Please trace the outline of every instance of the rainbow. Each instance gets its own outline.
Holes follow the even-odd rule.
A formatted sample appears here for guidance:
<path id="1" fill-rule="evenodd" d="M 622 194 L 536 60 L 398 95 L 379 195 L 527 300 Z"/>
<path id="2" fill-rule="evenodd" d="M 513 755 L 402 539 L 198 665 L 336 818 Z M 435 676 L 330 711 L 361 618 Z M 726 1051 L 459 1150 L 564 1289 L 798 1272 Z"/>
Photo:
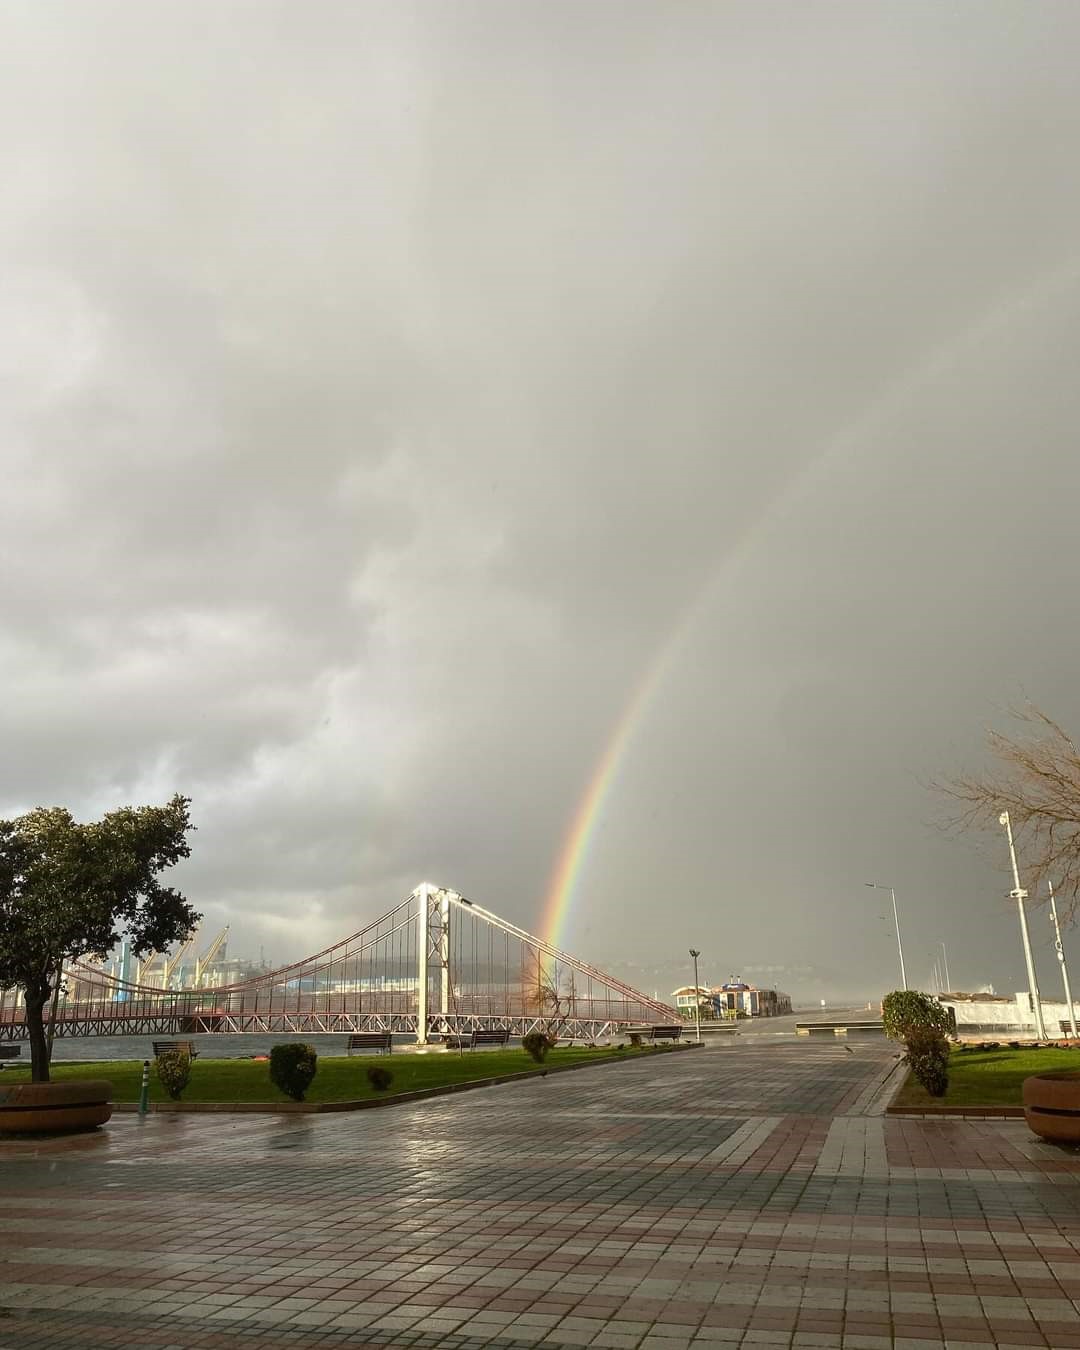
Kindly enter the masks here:
<path id="1" fill-rule="evenodd" d="M 687 625 L 680 624 L 632 692 L 579 801 L 552 874 L 538 932 L 553 946 L 557 946 L 571 911 L 576 885 L 585 863 L 594 833 L 628 746 L 662 680 Z"/>
<path id="2" fill-rule="evenodd" d="M 758 533 L 792 501 L 797 491 L 841 453 L 855 449 L 860 439 L 904 406 L 912 396 L 953 368 L 966 353 L 984 342 L 1020 311 L 1029 310 L 1080 280 L 1080 255 L 1072 255 L 1064 265 L 1036 277 L 1032 283 L 1004 297 L 904 370 L 850 422 L 820 448 L 736 539 L 731 550 L 683 612 L 629 696 L 580 797 L 553 868 L 542 908 L 539 934 L 554 947 L 566 946 L 564 935 L 596 831 L 630 745 L 683 642 L 721 579 Z"/>

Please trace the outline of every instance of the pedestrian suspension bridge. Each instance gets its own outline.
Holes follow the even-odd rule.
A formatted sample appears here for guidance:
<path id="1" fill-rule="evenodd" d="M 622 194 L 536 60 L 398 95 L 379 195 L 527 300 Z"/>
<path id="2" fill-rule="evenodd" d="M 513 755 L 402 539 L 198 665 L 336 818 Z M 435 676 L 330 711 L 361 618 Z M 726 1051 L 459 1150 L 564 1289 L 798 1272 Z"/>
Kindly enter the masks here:
<path id="1" fill-rule="evenodd" d="M 556 1029 L 563 1036 L 595 1041 L 617 1031 L 677 1021 L 675 1010 L 523 930 L 451 890 L 424 883 L 376 921 L 322 951 L 246 981 L 211 989 L 165 990 L 116 978 L 88 963 L 72 962 L 63 969 L 64 997 L 57 1003 L 53 1031 L 55 1037 L 215 1033 L 323 1033 L 385 1031 L 414 1035 L 420 1045 L 436 1037 L 499 1027 L 519 1036 L 537 1028 Z M 0 992 L 0 1040 L 23 1040 L 28 1035 L 23 1010 Z"/>

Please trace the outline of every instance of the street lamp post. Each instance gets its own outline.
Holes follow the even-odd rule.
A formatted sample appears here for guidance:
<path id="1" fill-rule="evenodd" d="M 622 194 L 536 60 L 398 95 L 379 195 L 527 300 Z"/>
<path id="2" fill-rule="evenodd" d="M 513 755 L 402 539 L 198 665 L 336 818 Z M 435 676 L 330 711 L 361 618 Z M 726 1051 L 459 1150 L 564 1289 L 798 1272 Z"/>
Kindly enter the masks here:
<path id="1" fill-rule="evenodd" d="M 1042 1041 L 1047 1040 L 1045 1028 L 1024 903 L 1028 893 L 1021 887 L 1009 812 L 1004 810 L 999 817 L 999 822 L 1006 830 L 1014 881 L 1014 888 L 1009 897 L 1017 900 L 1022 938 L 1029 984 L 1029 997 L 1033 1008 L 1037 1036 Z"/>
<path id="2" fill-rule="evenodd" d="M 689 949 L 689 954 L 692 958 L 694 963 L 694 986 L 696 1037 L 697 1043 L 701 1040 L 700 1017 L 700 990 L 698 972 L 698 959 L 701 953 L 695 949 Z"/>
<path id="3" fill-rule="evenodd" d="M 1062 943 L 1054 894 L 1052 884 L 1048 882 L 1051 916 L 1055 937 L 1055 952 L 1061 967 L 1072 1039 L 1078 1038 L 1077 1024 L 1064 951 Z"/>
<path id="4" fill-rule="evenodd" d="M 896 899 L 894 888 L 876 883 L 864 883 L 871 888 L 889 890 L 892 898 L 892 905 L 897 939 L 902 988 L 906 990 L 908 986 L 906 974 Z"/>
<path id="5" fill-rule="evenodd" d="M 943 940 L 940 944 L 941 945 L 944 965 L 944 972 L 947 988 L 946 992 L 953 992 L 952 988 L 951 979 L 948 966 L 946 945 Z"/>

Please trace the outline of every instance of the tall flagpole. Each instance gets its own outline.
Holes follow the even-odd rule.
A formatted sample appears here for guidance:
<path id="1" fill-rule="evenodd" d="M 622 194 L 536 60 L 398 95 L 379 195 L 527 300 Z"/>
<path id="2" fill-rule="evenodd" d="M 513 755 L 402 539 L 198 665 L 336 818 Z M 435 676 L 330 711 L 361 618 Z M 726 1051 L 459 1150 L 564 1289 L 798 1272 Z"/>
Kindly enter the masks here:
<path id="1" fill-rule="evenodd" d="M 1006 828 L 1014 881 L 1014 888 L 1009 897 L 1017 899 L 1022 938 L 1029 984 L 1029 996 L 1034 1013 L 1037 1037 L 1044 1042 L 1047 1038 L 1045 1028 L 1024 903 L 1029 893 L 1021 887 L 1009 812 L 1004 810 L 999 817 L 999 823 Z"/>
<path id="2" fill-rule="evenodd" d="M 1065 955 L 1061 937 L 1055 898 L 1052 883 L 1048 882 L 1052 923 L 1055 937 L 1055 952 L 1061 967 L 1072 1039 L 1079 1038 Z"/>

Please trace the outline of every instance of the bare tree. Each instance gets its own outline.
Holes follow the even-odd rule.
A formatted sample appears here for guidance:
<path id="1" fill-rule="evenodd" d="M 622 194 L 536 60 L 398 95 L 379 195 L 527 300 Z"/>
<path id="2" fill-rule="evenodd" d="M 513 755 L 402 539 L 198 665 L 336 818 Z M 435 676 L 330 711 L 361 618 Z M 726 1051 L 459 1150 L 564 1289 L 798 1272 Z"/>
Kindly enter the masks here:
<path id="1" fill-rule="evenodd" d="M 1016 736 L 990 730 L 987 741 L 997 764 L 982 774 L 963 775 L 935 782 L 934 786 L 958 805 L 950 824 L 955 829 L 999 829 L 999 815 L 1008 810 L 1019 852 L 1022 848 L 1024 883 L 1034 901 L 1040 883 L 1049 880 L 1070 918 L 1080 912 L 1080 750 L 1063 728 L 1039 708 L 1030 703 L 1021 708 L 1010 708 L 1010 714 L 1024 725 Z"/>
<path id="2" fill-rule="evenodd" d="M 531 964 L 526 957 L 523 966 L 523 981 L 524 999 L 527 1009 L 549 1024 L 547 1029 L 549 1036 L 557 1037 L 571 1016 L 576 999 L 573 987 L 566 993 L 560 987 L 557 972 L 554 966 L 549 972 L 537 956 L 535 969 L 531 969 Z"/>

